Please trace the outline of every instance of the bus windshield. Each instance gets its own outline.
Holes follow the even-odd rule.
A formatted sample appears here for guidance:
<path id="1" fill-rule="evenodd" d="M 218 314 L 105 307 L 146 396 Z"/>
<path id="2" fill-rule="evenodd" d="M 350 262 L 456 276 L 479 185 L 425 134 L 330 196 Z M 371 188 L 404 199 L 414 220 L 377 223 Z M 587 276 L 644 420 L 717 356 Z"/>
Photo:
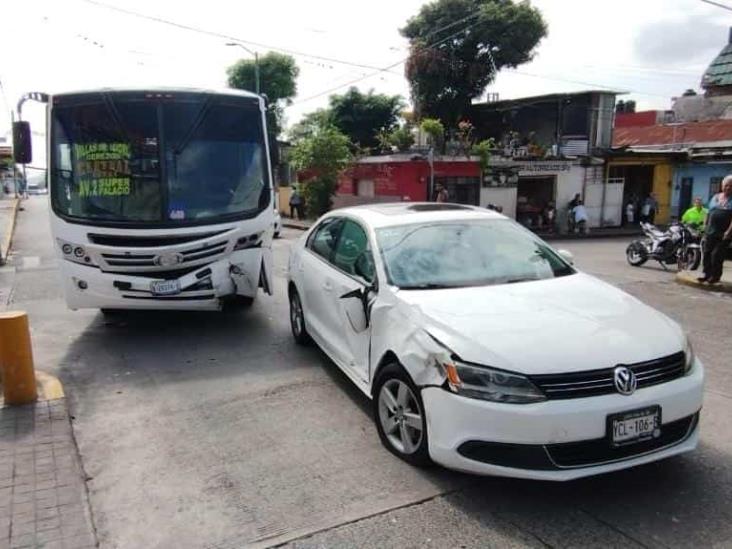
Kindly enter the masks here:
<path id="1" fill-rule="evenodd" d="M 79 96 L 61 96 L 52 107 L 51 168 L 51 192 L 53 209 L 59 216 L 91 223 L 117 223 L 154 226 L 187 225 L 253 217 L 269 205 L 270 195 L 264 133 L 258 102 L 252 98 L 210 94 L 170 94 L 157 98 L 132 94 L 96 93 Z"/>

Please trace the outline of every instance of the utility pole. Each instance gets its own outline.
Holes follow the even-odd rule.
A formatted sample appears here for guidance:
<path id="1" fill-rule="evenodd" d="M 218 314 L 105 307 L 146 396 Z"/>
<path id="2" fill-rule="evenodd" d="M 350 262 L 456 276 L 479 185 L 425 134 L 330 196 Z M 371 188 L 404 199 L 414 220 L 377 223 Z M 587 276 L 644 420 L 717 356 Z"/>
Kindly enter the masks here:
<path id="1" fill-rule="evenodd" d="M 237 42 L 228 42 L 225 46 L 240 47 L 250 54 L 254 56 L 255 62 L 255 91 L 257 95 L 260 95 L 260 72 L 259 63 L 258 52 L 251 50 L 241 43 Z"/>

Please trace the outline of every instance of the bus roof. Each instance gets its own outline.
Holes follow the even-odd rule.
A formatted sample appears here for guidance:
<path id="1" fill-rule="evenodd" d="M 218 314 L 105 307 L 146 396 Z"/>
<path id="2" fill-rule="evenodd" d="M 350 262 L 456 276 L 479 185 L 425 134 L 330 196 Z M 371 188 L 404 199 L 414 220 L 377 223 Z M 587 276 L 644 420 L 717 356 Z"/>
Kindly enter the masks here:
<path id="1" fill-rule="evenodd" d="M 70 96 L 100 93 L 147 93 L 154 94 L 177 93 L 211 94 L 220 95 L 225 95 L 241 97 L 258 98 L 257 94 L 247 91 L 229 88 L 218 89 L 202 88 L 174 87 L 165 86 L 157 87 L 146 87 L 142 86 L 138 87 L 128 86 L 123 87 L 108 87 L 60 92 L 52 94 L 55 97 L 62 96 Z"/>

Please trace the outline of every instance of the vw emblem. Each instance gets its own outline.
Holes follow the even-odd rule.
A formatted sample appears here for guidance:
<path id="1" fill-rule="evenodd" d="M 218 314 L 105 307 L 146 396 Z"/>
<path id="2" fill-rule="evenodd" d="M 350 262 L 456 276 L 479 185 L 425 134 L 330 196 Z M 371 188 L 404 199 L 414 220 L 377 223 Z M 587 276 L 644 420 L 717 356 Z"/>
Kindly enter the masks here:
<path id="1" fill-rule="evenodd" d="M 637 387 L 637 379 L 635 375 L 631 370 L 624 366 L 620 366 L 614 369 L 614 383 L 618 392 L 624 395 L 630 395 L 634 393 Z"/>
<path id="2" fill-rule="evenodd" d="M 183 262 L 183 258 L 182 254 L 178 253 L 165 253 L 157 255 L 153 259 L 153 264 L 163 267 L 168 267 L 177 265 Z"/>

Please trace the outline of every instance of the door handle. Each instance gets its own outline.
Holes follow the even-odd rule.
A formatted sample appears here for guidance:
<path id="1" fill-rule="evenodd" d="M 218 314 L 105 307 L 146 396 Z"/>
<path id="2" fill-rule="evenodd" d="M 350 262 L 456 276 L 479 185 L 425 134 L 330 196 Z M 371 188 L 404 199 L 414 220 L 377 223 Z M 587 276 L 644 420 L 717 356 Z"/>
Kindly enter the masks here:
<path id="1" fill-rule="evenodd" d="M 333 287 L 330 281 L 325 281 L 322 286 L 322 289 L 327 292 L 331 292 L 333 289 Z"/>

